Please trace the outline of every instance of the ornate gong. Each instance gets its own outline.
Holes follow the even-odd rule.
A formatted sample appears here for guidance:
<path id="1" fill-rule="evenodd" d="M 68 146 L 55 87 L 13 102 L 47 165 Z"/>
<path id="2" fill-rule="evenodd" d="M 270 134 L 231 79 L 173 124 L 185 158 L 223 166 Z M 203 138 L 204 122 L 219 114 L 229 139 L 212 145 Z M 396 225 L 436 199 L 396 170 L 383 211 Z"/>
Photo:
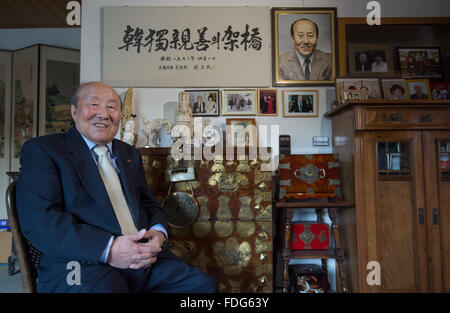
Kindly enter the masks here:
<path id="1" fill-rule="evenodd" d="M 188 193 L 184 192 L 174 192 L 168 194 L 164 201 L 162 206 L 166 212 L 168 219 L 168 225 L 175 227 L 186 227 L 193 223 L 197 219 L 198 213 L 198 206 L 196 201 L 193 196 Z"/>

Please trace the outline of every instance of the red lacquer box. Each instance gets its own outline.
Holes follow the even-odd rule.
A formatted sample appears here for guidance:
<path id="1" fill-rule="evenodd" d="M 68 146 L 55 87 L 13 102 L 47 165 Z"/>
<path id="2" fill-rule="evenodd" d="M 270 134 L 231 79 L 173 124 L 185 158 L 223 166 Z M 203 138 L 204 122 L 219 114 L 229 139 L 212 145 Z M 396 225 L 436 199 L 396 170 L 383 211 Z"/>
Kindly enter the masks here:
<path id="1" fill-rule="evenodd" d="M 291 250 L 309 250 L 324 249 L 328 249 L 330 245 L 329 230 L 329 225 L 322 223 L 300 222 L 292 222 L 292 231 L 291 240 L 290 244 Z"/>

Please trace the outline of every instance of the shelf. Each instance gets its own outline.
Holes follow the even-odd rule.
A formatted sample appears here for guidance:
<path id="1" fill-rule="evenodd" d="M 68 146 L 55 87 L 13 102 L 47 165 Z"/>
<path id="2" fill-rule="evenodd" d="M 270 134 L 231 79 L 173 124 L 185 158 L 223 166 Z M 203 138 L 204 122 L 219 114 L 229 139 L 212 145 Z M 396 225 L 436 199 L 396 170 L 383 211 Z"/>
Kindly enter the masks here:
<path id="1" fill-rule="evenodd" d="M 323 250 L 291 250 L 291 254 L 290 258 L 293 259 L 327 259 L 336 258 L 335 248 L 329 248 L 331 249 Z"/>
<path id="2" fill-rule="evenodd" d="M 378 180 L 381 181 L 410 181 L 411 179 L 411 175 L 392 175 L 380 174 Z"/>
<path id="3" fill-rule="evenodd" d="M 346 202 L 343 201 L 339 202 L 277 202 L 275 203 L 275 207 L 280 209 L 285 208 L 300 208 L 298 209 L 305 208 L 346 208 L 353 207 L 355 203 L 351 202 Z"/>
<path id="4" fill-rule="evenodd" d="M 329 111 L 324 113 L 324 117 L 333 117 L 336 113 L 356 105 L 374 106 L 381 105 L 387 105 L 385 104 L 394 105 L 405 106 L 407 107 L 413 105 L 423 105 L 425 104 L 429 106 L 434 105 L 438 106 L 442 105 L 446 105 L 450 104 L 450 100 L 444 100 L 424 99 L 402 100 L 377 99 L 376 99 L 372 99 L 368 100 L 351 100 L 344 104 L 341 104 L 337 107 Z"/>

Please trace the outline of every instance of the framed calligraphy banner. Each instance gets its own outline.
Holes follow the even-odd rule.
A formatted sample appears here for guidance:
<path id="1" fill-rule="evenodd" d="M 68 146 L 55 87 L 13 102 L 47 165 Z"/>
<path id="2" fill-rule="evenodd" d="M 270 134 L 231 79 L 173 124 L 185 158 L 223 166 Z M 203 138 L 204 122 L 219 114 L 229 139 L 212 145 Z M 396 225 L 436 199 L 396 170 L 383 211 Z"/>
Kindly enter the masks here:
<path id="1" fill-rule="evenodd" d="M 115 87 L 250 87 L 262 87 L 269 86 L 271 81 L 270 8 L 266 7 L 103 7 L 102 80 Z"/>

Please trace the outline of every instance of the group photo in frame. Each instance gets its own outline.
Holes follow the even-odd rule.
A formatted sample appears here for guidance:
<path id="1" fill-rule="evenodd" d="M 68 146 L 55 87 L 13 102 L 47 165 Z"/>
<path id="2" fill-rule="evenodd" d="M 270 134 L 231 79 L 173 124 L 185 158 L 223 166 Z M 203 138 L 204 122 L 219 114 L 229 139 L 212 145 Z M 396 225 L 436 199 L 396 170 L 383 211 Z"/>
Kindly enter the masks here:
<path id="1" fill-rule="evenodd" d="M 433 82 L 435 83 L 430 83 L 431 97 L 436 100 L 446 100 L 450 99 L 450 83 L 446 82 Z"/>
<path id="2" fill-rule="evenodd" d="M 192 111 L 193 116 L 220 116 L 220 99 L 219 90 L 185 90 L 189 95 L 189 104 Z"/>
<path id="3" fill-rule="evenodd" d="M 337 21 L 336 14 L 336 8 L 272 8 L 271 13 L 272 17 L 273 81 L 274 86 L 333 85 L 336 75 L 336 61 L 337 57 L 336 40 Z"/>
<path id="4" fill-rule="evenodd" d="M 257 135 L 256 121 L 255 118 L 227 118 L 226 121 L 227 132 L 226 130 L 227 138 L 227 145 L 234 147 L 256 147 L 258 142 Z"/>
<path id="5" fill-rule="evenodd" d="M 265 116 L 278 116 L 278 104 L 277 89 L 271 88 L 267 89 L 258 89 L 258 99 L 259 103 L 258 108 L 258 115 Z"/>
<path id="6" fill-rule="evenodd" d="M 256 89 L 222 89 L 222 115 L 226 116 L 235 115 L 254 116 L 257 112 L 257 93 Z"/>
<path id="7" fill-rule="evenodd" d="M 287 89 L 282 91 L 283 105 L 283 117 L 318 117 L 318 90 L 295 90 Z"/>
<path id="8" fill-rule="evenodd" d="M 391 49 L 389 45 L 377 45 L 373 44 L 369 45 L 357 44 L 349 45 L 348 49 L 349 67 L 349 74 L 361 76 L 385 76 L 394 74 L 393 58 Z"/>
<path id="9" fill-rule="evenodd" d="M 443 76 L 440 54 L 440 47 L 398 47 L 397 50 L 399 65 L 402 78 L 442 78 Z"/>
<path id="10" fill-rule="evenodd" d="M 430 84 L 428 79 L 409 79 L 411 80 L 406 80 L 406 83 L 408 98 L 412 100 L 425 99 L 431 99 L 431 97 Z"/>

